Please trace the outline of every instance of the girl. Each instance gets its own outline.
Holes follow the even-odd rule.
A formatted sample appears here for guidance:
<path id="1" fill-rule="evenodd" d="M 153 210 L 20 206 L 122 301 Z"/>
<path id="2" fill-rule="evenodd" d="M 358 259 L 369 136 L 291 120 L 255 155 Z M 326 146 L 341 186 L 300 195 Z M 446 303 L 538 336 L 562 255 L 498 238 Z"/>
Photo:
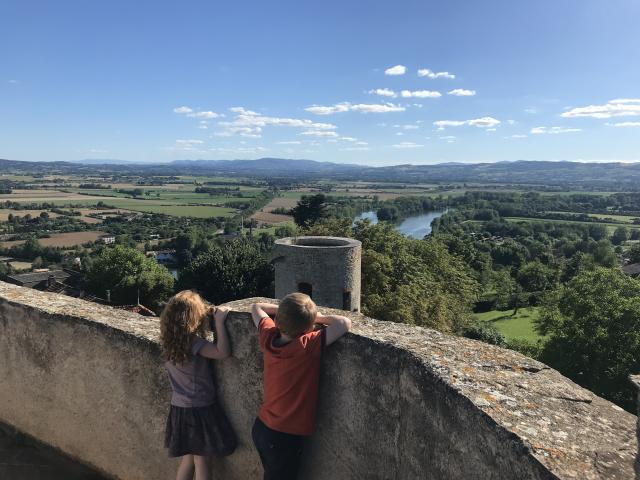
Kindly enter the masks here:
<path id="1" fill-rule="evenodd" d="M 209 456 L 227 456 L 235 450 L 236 438 L 224 413 L 216 401 L 211 359 L 223 359 L 230 356 L 229 340 L 225 325 L 228 309 L 208 306 L 196 292 L 186 290 L 180 292 L 169 300 L 160 317 L 161 325 L 161 343 L 172 388 L 171 405 L 166 427 L 165 444 L 171 457 L 182 457 L 177 474 L 177 480 L 193 480 L 194 470 L 196 480 L 209 480 Z M 211 323 L 215 323 L 217 343 L 211 343 L 205 339 L 205 327 Z"/>

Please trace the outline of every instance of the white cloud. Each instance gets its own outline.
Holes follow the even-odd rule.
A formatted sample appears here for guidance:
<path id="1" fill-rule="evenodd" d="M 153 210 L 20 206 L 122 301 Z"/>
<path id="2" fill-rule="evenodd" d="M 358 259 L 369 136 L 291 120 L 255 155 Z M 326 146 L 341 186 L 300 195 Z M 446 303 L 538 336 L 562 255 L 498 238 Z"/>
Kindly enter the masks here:
<path id="1" fill-rule="evenodd" d="M 476 95 L 476 91 L 474 90 L 460 89 L 454 89 L 448 92 L 449 95 L 460 96 L 474 96 Z"/>
<path id="2" fill-rule="evenodd" d="M 185 114 L 193 112 L 193 111 L 190 107 L 184 106 L 180 106 L 182 107 L 177 107 L 173 109 L 174 112 L 180 114 Z"/>
<path id="3" fill-rule="evenodd" d="M 522 134 L 515 134 L 510 137 L 516 139 L 526 138 L 529 136 Z"/>
<path id="4" fill-rule="evenodd" d="M 530 134 L 557 134 L 568 133 L 579 132 L 583 130 L 576 128 L 556 127 L 536 127 L 531 129 Z"/>
<path id="5" fill-rule="evenodd" d="M 212 111 L 199 111 L 197 112 L 187 113 L 186 117 L 205 119 L 211 119 L 219 117 L 219 114 L 216 113 Z"/>
<path id="6" fill-rule="evenodd" d="M 354 143 L 354 145 L 363 146 L 369 145 L 368 144 L 368 142 L 362 141 L 358 141 Z"/>
<path id="7" fill-rule="evenodd" d="M 538 110 L 534 107 L 531 107 L 524 109 L 524 112 L 528 114 L 537 114 L 538 112 Z"/>
<path id="8" fill-rule="evenodd" d="M 622 127 L 640 127 L 640 122 L 620 122 L 612 124 L 608 123 L 606 124 L 609 126 L 611 126 L 619 128 Z"/>
<path id="9" fill-rule="evenodd" d="M 440 121 L 433 122 L 434 126 L 438 127 L 439 130 L 443 130 L 446 127 L 453 127 L 462 126 L 467 124 L 467 121 L 442 120 Z"/>
<path id="10" fill-rule="evenodd" d="M 394 144 L 393 147 L 399 149 L 406 149 L 419 148 L 424 147 L 424 145 L 413 143 L 415 142 L 401 142 L 398 144 Z"/>
<path id="11" fill-rule="evenodd" d="M 448 72 L 434 72 L 428 69 L 419 69 L 418 72 L 418 76 L 421 77 L 427 77 L 431 79 L 441 78 L 454 79 L 455 79 L 455 75 Z"/>
<path id="12" fill-rule="evenodd" d="M 340 140 L 350 142 L 357 142 L 357 139 L 353 137 L 346 137 L 342 136 L 344 137 L 340 137 Z"/>
<path id="13" fill-rule="evenodd" d="M 486 132 L 494 132 L 498 130 L 495 128 L 488 128 L 487 127 Z"/>
<path id="14" fill-rule="evenodd" d="M 368 151 L 371 149 L 368 147 L 348 147 L 344 148 L 341 148 L 340 151 Z"/>
<path id="15" fill-rule="evenodd" d="M 622 98 L 618 99 L 611 100 L 609 103 L 634 103 L 640 103 L 640 99 Z"/>
<path id="16" fill-rule="evenodd" d="M 277 144 L 282 145 L 298 145 L 302 143 L 301 141 L 279 141 L 281 142 L 277 142 Z"/>
<path id="17" fill-rule="evenodd" d="M 174 142 L 178 145 L 195 145 L 204 144 L 204 140 L 194 139 L 178 139 Z"/>
<path id="18" fill-rule="evenodd" d="M 8 79 L 8 83 L 13 84 L 14 84 L 14 85 L 18 83 L 18 80 L 14 79 L 10 79 L 9 81 Z"/>
<path id="19" fill-rule="evenodd" d="M 310 107 L 305 108 L 305 110 L 311 113 L 318 115 L 328 115 L 338 113 L 346 112 L 350 110 L 350 103 L 345 102 L 331 106 L 326 106 L 314 105 Z"/>
<path id="20" fill-rule="evenodd" d="M 441 97 L 441 93 L 437 91 L 422 90 L 412 91 L 406 90 L 402 90 L 400 95 L 404 98 L 437 98 Z"/>
<path id="21" fill-rule="evenodd" d="M 374 94 L 379 96 L 390 97 L 395 98 L 397 95 L 393 90 L 386 88 L 379 88 L 377 89 L 368 90 L 370 91 L 367 93 Z"/>
<path id="22" fill-rule="evenodd" d="M 183 114 L 187 116 L 187 117 L 203 119 L 211 119 L 219 117 L 220 115 L 212 111 L 195 111 L 191 108 L 186 106 L 181 106 L 173 109 L 174 112 L 178 114 Z"/>
<path id="23" fill-rule="evenodd" d="M 381 113 L 405 111 L 405 107 L 404 107 L 390 103 L 380 104 L 352 104 L 348 102 L 344 102 L 330 106 L 326 106 L 314 105 L 305 109 L 307 111 L 319 115 L 327 115 L 351 111 L 356 111 L 364 113 Z"/>
<path id="24" fill-rule="evenodd" d="M 298 135 L 310 136 L 319 137 L 338 137 L 337 133 L 332 131 L 314 130 L 309 130 L 307 131 L 302 132 Z"/>
<path id="25" fill-rule="evenodd" d="M 608 118 L 620 116 L 640 116 L 640 99 L 614 99 L 603 105 L 591 105 L 583 107 L 574 108 L 561 114 L 562 117 L 567 118 L 587 117 L 598 118 Z"/>
<path id="26" fill-rule="evenodd" d="M 467 125 L 470 126 L 474 126 L 484 128 L 492 128 L 500 124 L 500 121 L 492 117 L 483 117 L 480 118 L 462 121 L 450 120 L 444 120 L 433 122 L 434 126 L 438 127 L 438 130 L 443 130 L 447 127 L 455 127 Z"/>
<path id="27" fill-rule="evenodd" d="M 406 72 L 406 67 L 402 65 L 397 65 L 386 69 L 384 73 L 387 75 L 395 76 L 400 75 L 404 75 Z"/>
<path id="28" fill-rule="evenodd" d="M 234 107 L 230 110 L 236 114 L 235 118 L 231 121 L 224 121 L 218 122 L 219 126 L 223 127 L 223 131 L 216 133 L 216 136 L 227 137 L 237 135 L 253 138 L 260 138 L 263 128 L 271 126 L 299 128 L 307 130 L 318 131 L 327 131 L 334 130 L 338 127 L 332 124 L 315 122 L 305 119 L 285 118 L 265 116 L 244 108 L 245 107 Z"/>

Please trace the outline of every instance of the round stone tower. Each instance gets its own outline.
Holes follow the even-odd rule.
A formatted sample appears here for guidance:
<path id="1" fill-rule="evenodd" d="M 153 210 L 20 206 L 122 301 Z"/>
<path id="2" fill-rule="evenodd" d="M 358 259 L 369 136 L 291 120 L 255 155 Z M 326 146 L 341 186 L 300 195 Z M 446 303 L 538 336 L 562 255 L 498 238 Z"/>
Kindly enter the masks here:
<path id="1" fill-rule="evenodd" d="M 291 237 L 275 240 L 275 293 L 277 298 L 281 298 L 290 293 L 301 292 L 309 295 L 318 305 L 352 311 L 360 311 L 361 271 L 361 242 L 348 238 L 317 236 L 308 236 L 304 237 Z"/>

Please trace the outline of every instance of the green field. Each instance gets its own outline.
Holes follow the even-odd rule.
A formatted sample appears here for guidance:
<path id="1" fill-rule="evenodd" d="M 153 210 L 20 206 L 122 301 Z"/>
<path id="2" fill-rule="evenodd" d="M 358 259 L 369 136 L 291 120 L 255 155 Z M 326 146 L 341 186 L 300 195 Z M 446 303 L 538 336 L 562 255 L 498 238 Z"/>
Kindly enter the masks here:
<path id="1" fill-rule="evenodd" d="M 640 218 L 640 216 L 619 215 L 611 214 L 591 214 L 591 213 L 587 215 L 592 218 L 603 219 L 607 219 L 607 218 L 618 221 L 626 223 L 633 223 L 633 219 Z"/>
<path id="2" fill-rule="evenodd" d="M 520 308 L 516 316 L 512 316 L 513 310 L 501 311 L 496 310 L 487 312 L 474 314 L 475 318 L 480 321 L 487 321 L 494 325 L 507 340 L 517 339 L 535 342 L 540 339 L 544 338 L 539 335 L 536 330 L 533 322 L 539 315 L 539 309 L 536 307 Z"/>
<path id="3" fill-rule="evenodd" d="M 210 205 L 186 205 L 177 203 L 172 204 L 166 201 L 158 200 L 140 200 L 128 198 L 104 197 L 104 199 L 98 200 L 94 199 L 80 200 L 41 200 L 57 206 L 88 207 L 94 207 L 100 201 L 104 202 L 105 204 L 116 208 L 142 212 L 157 213 L 175 216 L 184 216 L 200 218 L 205 218 L 223 216 L 231 216 L 237 213 L 235 209 Z M 29 204 L 34 202 L 17 202 Z"/>
<path id="4" fill-rule="evenodd" d="M 295 227 L 296 226 L 294 222 L 284 222 L 279 224 L 267 227 L 261 228 L 256 228 L 252 231 L 254 235 L 258 235 L 261 233 L 268 233 L 272 235 L 275 235 L 275 230 L 282 227 L 286 226 Z"/>
<path id="5" fill-rule="evenodd" d="M 613 233 L 616 228 L 622 226 L 619 224 L 604 222 L 586 222 L 582 221 L 550 219 L 539 218 L 517 217 L 505 217 L 504 220 L 511 222 L 552 223 L 556 223 L 565 224 L 570 223 L 586 225 L 592 225 L 596 224 L 601 225 L 605 225 L 609 233 Z M 623 225 L 630 229 L 640 229 L 640 225 L 628 224 L 629 225 Z"/>

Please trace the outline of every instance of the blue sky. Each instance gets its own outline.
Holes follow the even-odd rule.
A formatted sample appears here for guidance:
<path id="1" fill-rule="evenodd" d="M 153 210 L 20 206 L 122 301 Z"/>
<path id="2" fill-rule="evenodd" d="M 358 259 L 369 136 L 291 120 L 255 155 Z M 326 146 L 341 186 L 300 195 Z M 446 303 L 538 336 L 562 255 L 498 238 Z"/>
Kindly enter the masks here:
<path id="1" fill-rule="evenodd" d="M 381 165 L 516 160 L 640 161 L 640 3 L 636 0 L 438 0 L 244 1 L 134 1 L 5 0 L 0 3 L 0 158 L 27 160 L 77 160 L 87 158 L 110 158 L 140 161 L 160 161 L 189 158 L 226 159 L 271 156 Z"/>

